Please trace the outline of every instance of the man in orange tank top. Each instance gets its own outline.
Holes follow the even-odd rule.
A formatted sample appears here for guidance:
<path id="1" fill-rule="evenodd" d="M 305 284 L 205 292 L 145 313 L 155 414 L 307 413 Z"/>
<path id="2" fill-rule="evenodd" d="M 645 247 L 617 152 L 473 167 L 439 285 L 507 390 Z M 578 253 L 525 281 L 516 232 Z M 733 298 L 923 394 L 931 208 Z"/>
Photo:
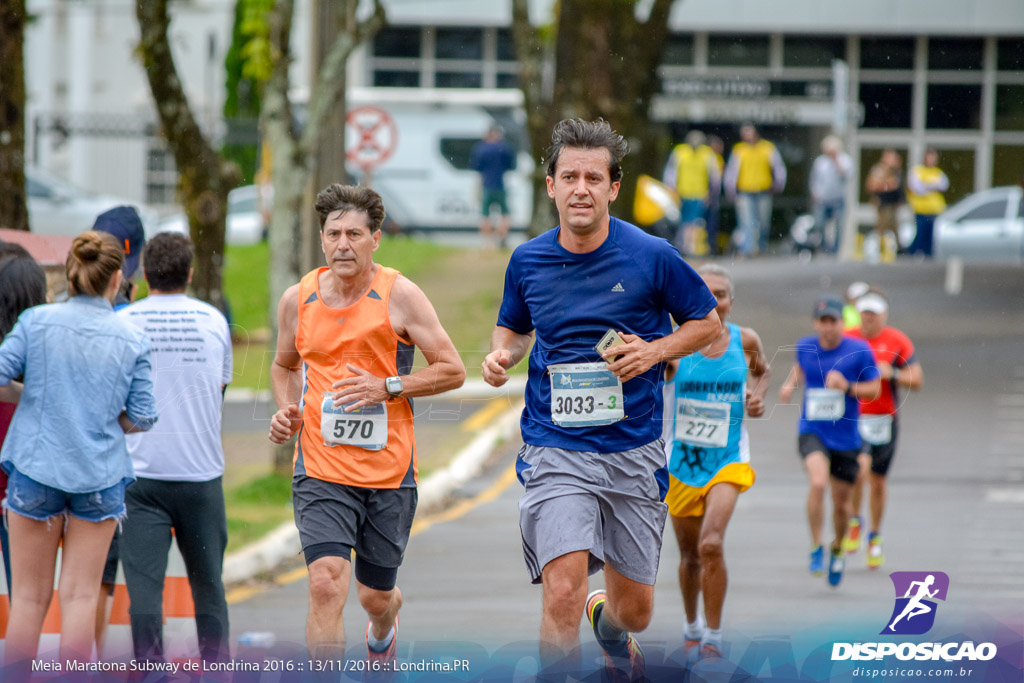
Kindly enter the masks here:
<path id="1" fill-rule="evenodd" d="M 370 188 L 333 184 L 318 194 L 316 205 L 327 266 L 311 271 L 282 295 L 278 311 L 279 334 L 270 378 L 278 410 L 271 420 L 270 441 L 281 444 L 298 432 L 293 477 L 293 504 L 309 575 L 310 608 L 305 631 L 310 657 L 326 661 L 344 657 L 344 631 L 341 618 L 353 569 L 357 580 L 359 601 L 370 617 L 366 632 L 367 656 L 372 671 L 390 672 L 395 659 L 401 592 L 395 584 L 408 539 L 417 501 L 417 471 L 411 397 L 437 394 L 461 386 L 465 377 L 465 367 L 425 294 L 396 271 L 373 262 L 385 214 L 380 196 Z M 428 365 L 412 373 L 413 353 L 419 347 Z"/>

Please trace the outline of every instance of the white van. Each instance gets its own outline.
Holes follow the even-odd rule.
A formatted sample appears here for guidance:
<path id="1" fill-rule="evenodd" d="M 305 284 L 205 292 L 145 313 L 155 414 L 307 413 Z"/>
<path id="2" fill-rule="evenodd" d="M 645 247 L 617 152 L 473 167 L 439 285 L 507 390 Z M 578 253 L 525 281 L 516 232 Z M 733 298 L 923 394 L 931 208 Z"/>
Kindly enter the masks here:
<path id="1" fill-rule="evenodd" d="M 473 148 L 492 125 L 497 124 L 504 128 L 506 140 L 517 152 L 517 167 L 504 175 L 512 230 L 525 230 L 530 220 L 532 201 L 531 178 L 535 165 L 528 151 L 521 91 L 507 90 L 371 88 L 350 88 L 347 94 L 349 122 L 346 128 L 349 172 L 357 179 L 364 180 L 381 194 L 389 217 L 403 232 L 476 231 L 480 220 L 481 187 L 478 173 L 470 169 L 470 156 Z M 380 161 L 368 168 L 368 179 L 360 163 Z"/>

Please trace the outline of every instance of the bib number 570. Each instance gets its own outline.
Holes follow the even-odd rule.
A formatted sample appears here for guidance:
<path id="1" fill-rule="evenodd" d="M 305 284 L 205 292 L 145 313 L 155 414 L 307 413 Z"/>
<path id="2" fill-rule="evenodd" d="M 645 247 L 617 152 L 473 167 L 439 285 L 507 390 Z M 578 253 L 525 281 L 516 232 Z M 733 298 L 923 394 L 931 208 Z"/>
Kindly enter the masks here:
<path id="1" fill-rule="evenodd" d="M 373 429 L 374 425 L 372 421 L 355 419 L 345 420 L 337 419 L 334 424 L 333 436 L 337 439 L 346 438 L 350 440 L 357 436 L 362 439 L 370 439 L 373 434 Z M 346 427 L 348 432 L 346 437 Z"/>

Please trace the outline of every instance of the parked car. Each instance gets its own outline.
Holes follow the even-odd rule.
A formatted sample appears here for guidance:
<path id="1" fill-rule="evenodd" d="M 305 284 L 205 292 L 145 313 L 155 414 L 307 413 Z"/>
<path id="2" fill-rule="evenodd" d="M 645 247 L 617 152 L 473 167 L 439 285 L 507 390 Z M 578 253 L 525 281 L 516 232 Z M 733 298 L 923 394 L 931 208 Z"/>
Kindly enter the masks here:
<path id="1" fill-rule="evenodd" d="M 968 196 L 939 215 L 935 222 L 934 239 L 935 253 L 938 258 L 960 257 L 965 261 L 1014 263 L 1024 264 L 1024 190 L 1019 185 L 987 189 Z"/>
<path id="2" fill-rule="evenodd" d="M 225 240 L 227 244 L 236 245 L 254 244 L 266 239 L 266 225 L 272 202 L 272 192 L 270 187 L 263 188 L 261 197 L 261 185 L 248 185 L 229 191 Z M 170 231 L 188 235 L 188 224 L 184 213 L 179 213 L 165 218 L 157 224 L 154 232 Z"/>
<path id="3" fill-rule="evenodd" d="M 156 213 L 150 208 L 129 199 L 89 192 L 40 169 L 33 167 L 26 167 L 27 208 L 30 231 L 37 234 L 75 236 L 90 229 L 98 215 L 116 206 L 129 205 L 137 209 L 147 232 L 156 224 Z"/>

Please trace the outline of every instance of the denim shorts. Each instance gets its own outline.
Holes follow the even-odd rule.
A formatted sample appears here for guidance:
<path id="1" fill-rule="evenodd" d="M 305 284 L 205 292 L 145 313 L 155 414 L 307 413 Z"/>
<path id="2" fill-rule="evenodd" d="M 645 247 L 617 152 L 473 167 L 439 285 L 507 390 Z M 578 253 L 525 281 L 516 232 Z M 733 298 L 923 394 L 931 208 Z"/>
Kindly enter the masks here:
<path id="1" fill-rule="evenodd" d="M 3 504 L 4 508 L 27 518 L 42 521 L 67 513 L 85 521 L 98 522 L 108 519 L 120 519 L 125 516 L 126 508 L 124 500 L 127 481 L 122 481 L 108 488 L 99 491 L 80 493 L 69 493 L 40 483 L 11 468 L 6 494 Z"/>

